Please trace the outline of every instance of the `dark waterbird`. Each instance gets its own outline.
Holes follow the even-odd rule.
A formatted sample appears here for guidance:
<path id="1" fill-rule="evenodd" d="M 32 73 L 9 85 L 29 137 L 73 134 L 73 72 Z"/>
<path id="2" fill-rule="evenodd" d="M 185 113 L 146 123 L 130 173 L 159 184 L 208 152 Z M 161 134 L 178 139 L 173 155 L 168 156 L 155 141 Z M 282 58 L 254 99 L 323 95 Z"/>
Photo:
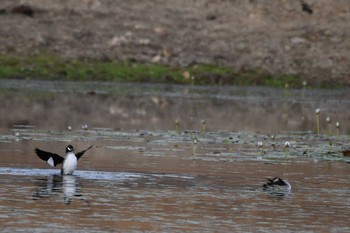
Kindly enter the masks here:
<path id="1" fill-rule="evenodd" d="M 263 185 L 263 190 L 274 196 L 280 196 L 278 197 L 284 196 L 290 193 L 291 191 L 291 186 L 289 182 L 278 177 L 276 177 L 272 179 L 266 179 L 269 181 Z"/>

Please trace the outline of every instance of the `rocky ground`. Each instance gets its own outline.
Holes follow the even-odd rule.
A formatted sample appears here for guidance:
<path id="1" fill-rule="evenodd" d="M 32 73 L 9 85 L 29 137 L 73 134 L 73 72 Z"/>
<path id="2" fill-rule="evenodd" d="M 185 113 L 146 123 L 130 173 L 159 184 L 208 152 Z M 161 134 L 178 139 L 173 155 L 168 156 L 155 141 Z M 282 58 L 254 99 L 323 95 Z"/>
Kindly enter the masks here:
<path id="1" fill-rule="evenodd" d="M 296 0 L 176 0 L 172 1 L 158 0 L 68 0 L 56 1 L 36 0 L 3 0 L 0 9 L 0 53 L 9 54 L 30 55 L 44 53 L 52 53 L 68 58 L 89 58 L 101 60 L 129 60 L 142 63 L 157 63 L 184 67 L 202 63 L 206 63 L 234 67 L 237 71 L 252 70 L 262 70 L 275 74 L 290 74 L 300 76 L 311 82 L 329 83 L 334 82 L 350 86 L 350 42 L 349 37 L 350 5 L 348 0 L 305 0 L 306 4 L 303 11 L 301 2 Z"/>

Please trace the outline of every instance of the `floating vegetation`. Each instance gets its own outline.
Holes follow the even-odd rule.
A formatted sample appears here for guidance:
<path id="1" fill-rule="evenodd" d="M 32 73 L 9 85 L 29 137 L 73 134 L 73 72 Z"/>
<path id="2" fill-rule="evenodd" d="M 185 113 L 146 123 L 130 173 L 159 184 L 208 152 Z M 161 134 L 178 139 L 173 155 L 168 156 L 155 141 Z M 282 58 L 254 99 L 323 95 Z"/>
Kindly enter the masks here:
<path id="1" fill-rule="evenodd" d="M 334 136 L 319 134 L 315 134 L 308 132 L 283 132 L 270 136 L 258 133 L 240 132 L 217 131 L 213 132 L 191 131 L 131 131 L 127 132 L 121 131 L 94 129 L 69 131 L 71 132 L 37 130 L 33 128 L 23 129 L 11 135 L 0 135 L 0 142 L 6 143 L 25 140 L 39 141 L 58 142 L 88 141 L 92 143 L 104 141 L 104 148 L 119 151 L 136 151 L 139 155 L 149 156 L 153 156 L 177 155 L 180 151 L 182 157 L 187 158 L 193 157 L 197 160 L 207 160 L 222 161 L 222 159 L 229 162 L 236 160 L 254 160 L 263 155 L 264 159 L 274 158 L 297 157 L 303 157 L 307 158 L 312 157 L 329 160 L 341 160 L 350 161 L 347 156 L 342 156 L 347 147 L 346 141 L 349 141 L 349 136 L 344 135 Z M 256 141 L 257 137 L 264 141 Z"/>

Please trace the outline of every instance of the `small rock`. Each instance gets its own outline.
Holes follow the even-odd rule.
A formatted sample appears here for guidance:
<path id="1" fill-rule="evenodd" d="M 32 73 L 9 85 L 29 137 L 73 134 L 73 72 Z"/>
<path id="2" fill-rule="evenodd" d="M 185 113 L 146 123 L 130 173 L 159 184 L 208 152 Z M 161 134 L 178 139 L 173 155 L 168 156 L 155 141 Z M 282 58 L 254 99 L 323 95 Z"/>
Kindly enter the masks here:
<path id="1" fill-rule="evenodd" d="M 335 43 L 339 43 L 343 42 L 342 38 L 336 36 L 332 36 L 334 37 L 330 38 L 330 42 Z"/>
<path id="2" fill-rule="evenodd" d="M 182 74 L 182 75 L 184 78 L 185 79 L 189 79 L 191 76 L 190 72 L 188 71 L 184 71 Z"/>
<path id="3" fill-rule="evenodd" d="M 153 29 L 155 33 L 161 36 L 166 36 L 168 34 L 167 30 L 161 27 L 156 27 Z"/>
<path id="4" fill-rule="evenodd" d="M 246 43 L 244 42 L 239 42 L 235 44 L 235 47 L 236 49 L 241 51 L 246 49 L 247 47 Z"/>
<path id="5" fill-rule="evenodd" d="M 11 11 L 11 13 L 16 14 L 21 14 L 31 17 L 33 17 L 34 13 L 34 9 L 33 11 L 32 7 L 25 5 L 22 5 L 14 7 Z"/>
<path id="6" fill-rule="evenodd" d="M 309 14 L 313 14 L 313 10 L 309 4 L 303 1 L 301 1 L 302 8 L 302 12 L 303 11 Z"/>
<path id="7" fill-rule="evenodd" d="M 118 46 L 119 46 L 128 42 L 128 40 L 123 36 L 117 37 L 119 36 L 117 36 L 113 37 L 110 41 L 109 44 L 111 47 Z"/>
<path id="8" fill-rule="evenodd" d="M 152 95 L 151 100 L 154 104 L 159 105 L 160 101 L 159 97 L 153 96 Z"/>
<path id="9" fill-rule="evenodd" d="M 133 28 L 138 29 L 144 29 L 142 30 L 148 29 L 146 25 L 142 24 L 137 24 L 133 26 L 135 27 Z"/>
<path id="10" fill-rule="evenodd" d="M 152 62 L 155 63 L 159 63 L 161 60 L 161 55 L 159 54 L 157 55 L 152 58 Z"/>
<path id="11" fill-rule="evenodd" d="M 307 42 L 307 40 L 301 37 L 294 37 L 290 39 L 290 41 L 292 44 L 296 44 L 303 43 Z"/>
<path id="12" fill-rule="evenodd" d="M 206 17 L 207 20 L 216 20 L 217 18 L 217 16 L 215 14 L 211 13 L 212 14 L 208 14 Z"/>
<path id="13" fill-rule="evenodd" d="M 139 44 L 142 45 L 149 45 L 150 43 L 150 39 L 146 38 L 142 39 L 139 39 Z"/>

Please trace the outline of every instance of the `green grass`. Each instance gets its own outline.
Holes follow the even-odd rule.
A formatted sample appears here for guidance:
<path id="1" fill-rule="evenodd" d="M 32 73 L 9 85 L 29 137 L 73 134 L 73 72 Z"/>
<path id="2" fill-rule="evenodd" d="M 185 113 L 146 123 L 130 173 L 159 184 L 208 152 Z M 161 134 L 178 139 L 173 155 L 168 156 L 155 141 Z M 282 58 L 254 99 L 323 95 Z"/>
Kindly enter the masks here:
<path id="1" fill-rule="evenodd" d="M 287 83 L 289 87 L 294 87 L 298 88 L 302 87 L 302 79 L 296 76 L 285 74 L 270 74 L 265 71 L 257 69 L 237 72 L 233 67 L 225 67 L 212 64 L 201 64 L 190 67 L 174 67 L 156 64 L 144 64 L 128 62 L 107 61 L 103 61 L 83 59 L 63 59 L 57 56 L 47 55 L 42 55 L 27 57 L 12 56 L 0 54 L 0 78 L 7 78 L 49 80 L 94 81 L 140 82 L 172 83 L 181 84 L 220 85 L 261 85 L 279 87 L 285 87 Z"/>

